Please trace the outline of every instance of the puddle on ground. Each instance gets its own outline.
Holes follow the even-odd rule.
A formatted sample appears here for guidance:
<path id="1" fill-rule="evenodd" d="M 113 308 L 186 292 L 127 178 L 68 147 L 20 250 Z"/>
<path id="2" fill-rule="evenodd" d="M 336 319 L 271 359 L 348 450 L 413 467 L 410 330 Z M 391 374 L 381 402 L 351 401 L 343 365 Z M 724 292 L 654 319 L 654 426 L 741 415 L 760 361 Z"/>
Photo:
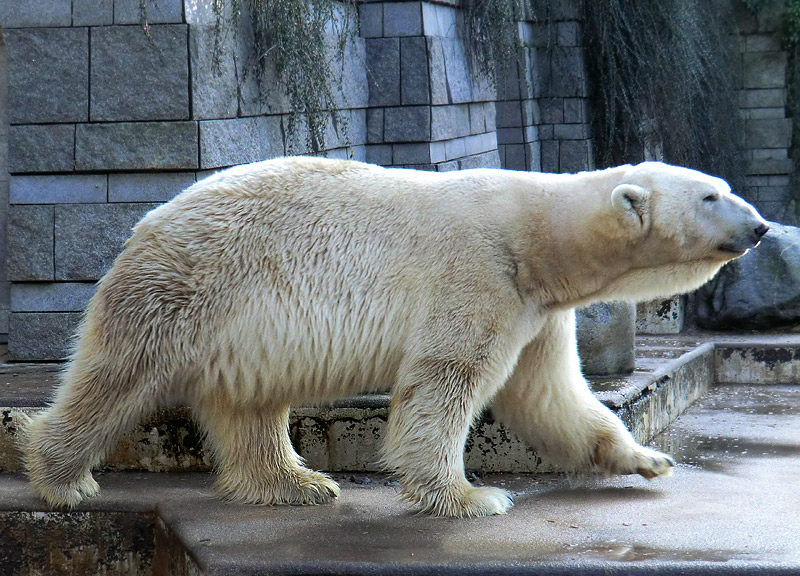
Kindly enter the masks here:
<path id="1" fill-rule="evenodd" d="M 727 562 L 743 554 L 739 552 L 720 550 L 686 549 L 669 549 L 648 547 L 635 544 L 626 544 L 613 542 L 595 543 L 585 546 L 569 547 L 569 555 L 586 556 L 606 560 L 622 562 L 660 561 L 678 562 L 682 561 L 693 562 Z"/>

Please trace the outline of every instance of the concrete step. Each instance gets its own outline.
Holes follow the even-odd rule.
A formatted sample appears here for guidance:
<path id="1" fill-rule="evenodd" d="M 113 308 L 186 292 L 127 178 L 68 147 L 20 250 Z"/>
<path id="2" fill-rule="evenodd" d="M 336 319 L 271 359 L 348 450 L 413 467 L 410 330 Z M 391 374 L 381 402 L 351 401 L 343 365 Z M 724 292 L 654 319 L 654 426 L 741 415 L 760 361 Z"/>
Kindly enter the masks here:
<path id="1" fill-rule="evenodd" d="M 638 574 L 787 575 L 800 573 L 800 444 L 798 433 L 800 386 L 763 383 L 716 385 L 657 437 L 651 445 L 673 451 L 679 462 L 673 477 L 649 482 L 637 476 L 579 481 L 555 475 L 487 474 L 472 479 L 477 483 L 504 487 L 513 494 L 515 505 L 507 515 L 475 520 L 438 519 L 413 515 L 396 497 L 396 486 L 384 476 L 360 473 L 335 474 L 343 489 L 338 502 L 318 507 L 256 507 L 216 500 L 212 474 L 117 472 L 98 474 L 101 495 L 70 512 L 47 511 L 20 473 L 0 473 L 0 564 L 4 573 L 17 575 L 90 573 L 165 576 L 288 574 L 299 575 L 563 575 Z"/>
<path id="2" fill-rule="evenodd" d="M 763 382 L 780 383 L 800 381 L 800 335 L 786 334 L 763 336 L 723 336 L 698 333 L 674 336 L 640 337 L 637 342 L 637 369 L 628 376 L 589 379 L 596 396 L 619 415 L 640 442 L 645 443 L 662 430 L 708 389 L 712 382 Z M 378 470 L 379 447 L 385 432 L 390 396 L 377 394 L 351 397 L 323 407 L 298 407 L 292 411 L 291 436 L 298 451 L 313 468 L 330 471 L 373 472 Z M 167 472 L 208 471 L 212 464 L 202 445 L 202 435 L 193 423 L 188 408 L 176 407 L 161 412 L 140 425 L 122 440 L 103 469 L 110 471 L 141 470 Z M 22 465 L 15 445 L 20 414 L 31 415 L 42 409 L 56 384 L 61 366 L 54 364 L 0 364 L 0 410 L 3 426 L 0 436 L 0 471 L 21 471 Z M 512 433 L 497 422 L 487 412 L 475 425 L 466 445 L 465 464 L 468 469 L 487 473 L 547 472 L 552 468 Z"/>

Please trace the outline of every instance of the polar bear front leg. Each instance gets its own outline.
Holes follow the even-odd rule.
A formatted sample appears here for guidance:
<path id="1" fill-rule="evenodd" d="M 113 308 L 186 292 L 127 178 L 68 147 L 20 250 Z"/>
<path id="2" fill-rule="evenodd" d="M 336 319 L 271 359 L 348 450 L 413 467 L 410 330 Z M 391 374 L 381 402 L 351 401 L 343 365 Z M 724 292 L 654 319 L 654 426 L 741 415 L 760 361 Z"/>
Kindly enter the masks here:
<path id="1" fill-rule="evenodd" d="M 639 445 L 617 416 L 592 395 L 581 372 L 576 340 L 574 310 L 552 314 L 535 340 L 523 349 L 514 372 L 507 383 L 495 398 L 492 408 L 495 417 L 510 427 L 540 453 L 565 471 L 582 473 L 595 472 L 606 474 L 639 474 L 649 479 L 670 474 L 676 462 L 669 456 Z"/>
<path id="2" fill-rule="evenodd" d="M 463 463 L 463 450 L 471 422 L 478 406 L 482 382 L 475 375 L 473 369 L 464 363 L 427 358 L 415 362 L 402 374 L 396 386 L 389 417 L 387 435 L 384 447 L 384 465 L 398 475 L 402 484 L 402 498 L 418 506 L 421 513 L 454 517 L 479 517 L 505 513 L 513 504 L 507 491 L 491 487 L 473 487 L 465 477 Z"/>
<path id="3" fill-rule="evenodd" d="M 244 406 L 216 396 L 213 400 L 205 398 L 194 407 L 201 424 L 207 432 L 207 445 L 211 450 L 219 477 L 218 486 L 224 497 L 231 500 L 254 504 L 271 505 L 275 504 L 308 505 L 327 503 L 340 495 L 339 485 L 326 475 L 306 468 L 292 446 L 288 433 L 289 419 L 289 407 Z"/>

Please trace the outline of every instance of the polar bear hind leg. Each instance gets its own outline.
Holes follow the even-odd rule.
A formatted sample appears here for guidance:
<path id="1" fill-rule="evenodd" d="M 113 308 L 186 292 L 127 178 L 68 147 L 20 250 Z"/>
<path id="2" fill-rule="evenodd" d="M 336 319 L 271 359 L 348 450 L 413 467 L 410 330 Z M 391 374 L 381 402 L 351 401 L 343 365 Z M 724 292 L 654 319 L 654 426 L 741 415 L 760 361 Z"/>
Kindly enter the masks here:
<path id="1" fill-rule="evenodd" d="M 301 505 L 323 504 L 339 497 L 340 487 L 327 475 L 306 468 L 292 446 L 289 436 L 289 406 L 280 407 L 238 404 L 220 394 L 211 397 L 207 397 L 196 403 L 194 410 L 198 420 L 206 432 L 206 446 L 210 448 L 218 475 L 218 488 L 225 498 L 246 503 L 266 505 L 280 504 Z"/>
<path id="2" fill-rule="evenodd" d="M 638 444 L 619 418 L 593 395 L 581 373 L 576 341 L 574 311 L 554 313 L 536 339 L 523 349 L 515 370 L 510 379 L 496 397 L 492 408 L 494 415 L 517 433 L 542 455 L 565 471 L 579 473 L 595 472 L 608 475 L 623 474 L 639 474 L 648 479 L 670 475 L 675 464 L 671 457 Z"/>

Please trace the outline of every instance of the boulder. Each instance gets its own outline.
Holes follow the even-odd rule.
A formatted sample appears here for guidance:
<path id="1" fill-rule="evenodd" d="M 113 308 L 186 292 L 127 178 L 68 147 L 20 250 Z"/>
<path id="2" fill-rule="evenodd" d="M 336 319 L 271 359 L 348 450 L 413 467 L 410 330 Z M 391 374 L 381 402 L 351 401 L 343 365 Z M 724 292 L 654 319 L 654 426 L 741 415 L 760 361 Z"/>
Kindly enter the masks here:
<path id="1" fill-rule="evenodd" d="M 697 324 L 708 329 L 751 329 L 760 330 L 791 326 L 800 326 L 800 228 L 770 222 L 771 229 L 763 238 L 760 245 L 742 257 L 726 265 L 715 278 L 697 291 Z"/>

